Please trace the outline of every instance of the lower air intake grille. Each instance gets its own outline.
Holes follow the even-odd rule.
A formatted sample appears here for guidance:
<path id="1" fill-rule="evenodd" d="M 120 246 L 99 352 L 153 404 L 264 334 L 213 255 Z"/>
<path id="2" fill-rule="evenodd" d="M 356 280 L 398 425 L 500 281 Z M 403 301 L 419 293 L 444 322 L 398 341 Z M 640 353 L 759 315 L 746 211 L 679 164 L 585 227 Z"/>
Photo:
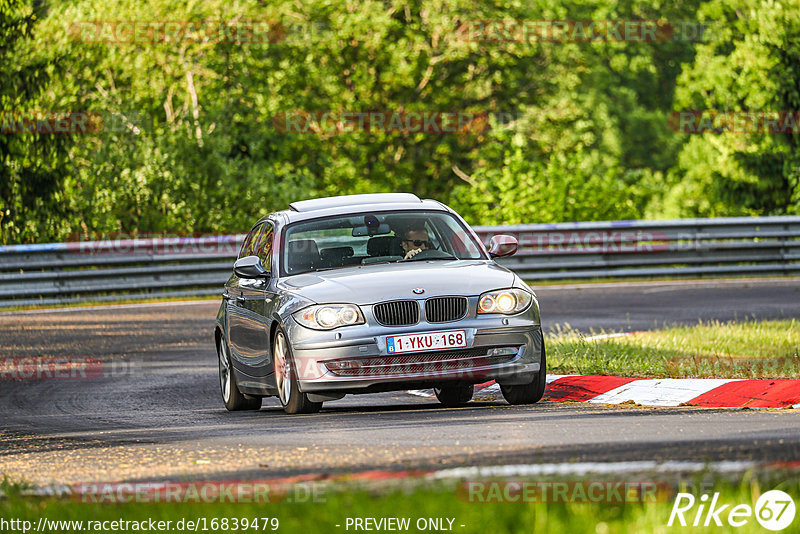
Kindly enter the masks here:
<path id="1" fill-rule="evenodd" d="M 405 326 L 417 324 L 419 321 L 419 306 L 417 302 L 413 300 L 387 302 L 378 304 L 373 307 L 373 313 L 377 321 L 384 326 Z"/>
<path id="2" fill-rule="evenodd" d="M 463 372 L 460 377 L 464 379 L 480 378 L 490 372 L 486 367 L 511 362 L 519 355 L 519 347 L 479 347 L 469 349 L 377 357 L 357 358 L 349 358 L 324 362 L 326 366 L 334 375 L 343 377 L 396 376 L 401 375 L 428 374 L 432 377 L 454 371 Z"/>

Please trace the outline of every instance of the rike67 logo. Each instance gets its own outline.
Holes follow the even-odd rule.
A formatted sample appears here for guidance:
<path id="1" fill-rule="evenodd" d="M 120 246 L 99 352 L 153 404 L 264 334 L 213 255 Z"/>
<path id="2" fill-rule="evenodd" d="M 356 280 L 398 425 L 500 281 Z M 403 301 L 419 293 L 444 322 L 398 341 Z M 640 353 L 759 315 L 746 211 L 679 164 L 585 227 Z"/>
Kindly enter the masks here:
<path id="1" fill-rule="evenodd" d="M 764 528 L 774 531 L 780 531 L 791 525 L 796 513 L 796 508 L 793 499 L 785 492 L 778 490 L 772 490 L 766 492 L 759 497 L 754 508 L 747 504 L 732 505 L 719 503 L 720 493 L 715 493 L 709 498 L 709 494 L 703 494 L 698 500 L 692 493 L 678 493 L 668 520 L 667 526 L 677 525 L 698 527 L 721 526 L 741 527 L 747 524 L 754 518 Z"/>

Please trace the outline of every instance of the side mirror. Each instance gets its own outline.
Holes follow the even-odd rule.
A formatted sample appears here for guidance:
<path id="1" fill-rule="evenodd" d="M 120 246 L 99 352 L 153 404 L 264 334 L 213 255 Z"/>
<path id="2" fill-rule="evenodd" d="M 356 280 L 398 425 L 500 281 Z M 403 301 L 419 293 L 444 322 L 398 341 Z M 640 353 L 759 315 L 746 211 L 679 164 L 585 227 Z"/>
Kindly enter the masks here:
<path id="1" fill-rule="evenodd" d="M 237 260 L 234 264 L 233 271 L 240 278 L 250 279 L 261 278 L 266 278 L 270 276 L 270 272 L 264 269 L 260 259 L 258 256 L 248 256 Z"/>
<path id="2" fill-rule="evenodd" d="M 488 251 L 492 258 L 503 257 L 512 255 L 518 251 L 518 243 L 515 237 L 508 235 L 500 235 L 496 235 L 491 238 Z"/>

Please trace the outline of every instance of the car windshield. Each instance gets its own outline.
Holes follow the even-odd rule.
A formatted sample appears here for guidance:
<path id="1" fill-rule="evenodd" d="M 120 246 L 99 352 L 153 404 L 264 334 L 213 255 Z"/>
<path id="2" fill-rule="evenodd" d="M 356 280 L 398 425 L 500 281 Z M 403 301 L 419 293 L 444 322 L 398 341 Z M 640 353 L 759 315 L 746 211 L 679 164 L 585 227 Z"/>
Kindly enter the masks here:
<path id="1" fill-rule="evenodd" d="M 367 264 L 435 260 L 470 259 L 486 259 L 480 247 L 471 234 L 455 217 L 445 212 L 421 211 L 365 213 L 319 219 L 294 224 L 287 227 L 285 238 L 286 245 L 281 260 L 283 272 L 291 275 Z"/>

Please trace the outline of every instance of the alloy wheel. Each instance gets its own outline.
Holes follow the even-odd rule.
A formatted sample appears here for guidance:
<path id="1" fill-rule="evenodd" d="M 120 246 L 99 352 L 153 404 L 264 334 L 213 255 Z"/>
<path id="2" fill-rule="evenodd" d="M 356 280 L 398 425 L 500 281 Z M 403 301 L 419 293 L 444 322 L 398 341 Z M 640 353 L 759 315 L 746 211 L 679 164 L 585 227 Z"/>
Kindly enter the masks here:
<path id="1" fill-rule="evenodd" d="M 223 399 L 226 403 L 230 400 L 231 386 L 231 373 L 225 341 L 221 340 L 218 352 L 219 362 L 219 369 L 220 385 Z"/>
<path id="2" fill-rule="evenodd" d="M 276 384 L 278 389 L 279 395 L 282 405 L 288 405 L 291 395 L 291 373 L 285 336 L 282 332 L 278 332 L 276 336 L 275 343 L 274 357 Z"/>

